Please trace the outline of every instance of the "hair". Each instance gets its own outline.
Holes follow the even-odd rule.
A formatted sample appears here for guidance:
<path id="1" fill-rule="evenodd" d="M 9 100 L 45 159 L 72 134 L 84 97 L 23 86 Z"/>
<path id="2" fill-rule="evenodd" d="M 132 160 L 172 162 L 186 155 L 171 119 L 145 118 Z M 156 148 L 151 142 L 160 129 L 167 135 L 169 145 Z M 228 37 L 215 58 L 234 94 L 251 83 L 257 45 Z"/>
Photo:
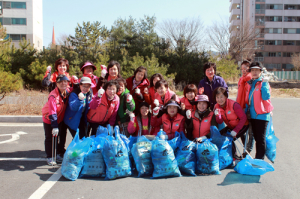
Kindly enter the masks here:
<path id="1" fill-rule="evenodd" d="M 69 70 L 69 61 L 67 59 L 63 58 L 59 58 L 59 59 L 55 61 L 55 69 L 58 70 L 58 66 L 62 64 L 63 63 L 65 63 L 67 67 L 67 70 Z"/>
<path id="2" fill-rule="evenodd" d="M 112 60 L 108 63 L 107 69 L 107 73 L 105 77 L 105 79 L 108 79 L 109 73 L 109 69 L 113 67 L 114 66 L 116 66 L 118 70 L 118 78 L 122 77 L 121 74 L 121 72 L 120 63 L 116 61 Z"/>
<path id="3" fill-rule="evenodd" d="M 155 88 L 156 89 L 157 89 L 162 86 L 166 86 L 164 87 L 168 88 L 168 82 L 165 80 L 163 79 L 161 80 L 157 82 L 156 81 Z"/>
<path id="4" fill-rule="evenodd" d="M 118 78 L 114 81 L 117 81 L 118 84 L 123 83 L 125 87 L 127 87 L 127 83 L 125 79 L 121 78 Z"/>
<path id="5" fill-rule="evenodd" d="M 159 73 L 155 73 L 155 74 L 151 76 L 150 81 L 150 87 L 154 87 L 156 85 L 153 85 L 153 80 L 157 77 L 159 77 L 161 81 L 162 80 L 164 79 L 162 75 Z"/>
<path id="6" fill-rule="evenodd" d="M 112 86 L 116 86 L 117 90 L 116 92 L 118 92 L 120 87 L 119 86 L 119 85 L 116 80 L 111 80 L 107 82 L 106 82 L 104 86 L 103 87 L 104 90 L 106 91 L 108 87 Z"/>
<path id="7" fill-rule="evenodd" d="M 82 72 L 83 74 L 84 70 L 84 69 L 81 70 L 82 67 L 88 62 L 89 62 L 94 65 L 94 63 L 92 61 L 88 60 L 86 61 L 81 63 L 80 65 L 80 69 Z M 92 67 L 93 69 L 94 72 L 94 67 Z"/>
<path id="8" fill-rule="evenodd" d="M 216 102 L 216 96 L 221 93 L 227 98 L 228 98 L 228 94 L 226 88 L 222 87 L 217 87 L 213 92 L 213 98 Z"/>
<path id="9" fill-rule="evenodd" d="M 184 93 L 184 97 L 186 97 L 186 94 L 189 92 L 194 92 L 195 94 L 195 98 L 197 95 L 198 90 L 196 85 L 194 84 L 189 84 L 185 86 L 183 93 Z"/>
<path id="10" fill-rule="evenodd" d="M 216 73 L 216 64 L 211 62 L 208 62 L 204 64 L 203 69 L 205 71 L 203 71 L 205 75 L 207 69 L 211 67 L 213 67 L 215 75 Z"/>
<path id="11" fill-rule="evenodd" d="M 240 66 L 245 65 L 249 68 L 251 63 L 251 59 L 249 58 L 245 60 L 242 60 L 244 61 L 240 64 L 242 65 Z"/>
<path id="12" fill-rule="evenodd" d="M 138 72 L 143 72 L 143 69 L 145 71 L 144 75 L 144 79 L 143 77 L 142 81 L 145 79 L 147 79 L 147 68 L 143 66 L 139 66 L 134 72 L 134 79 L 136 75 Z"/>

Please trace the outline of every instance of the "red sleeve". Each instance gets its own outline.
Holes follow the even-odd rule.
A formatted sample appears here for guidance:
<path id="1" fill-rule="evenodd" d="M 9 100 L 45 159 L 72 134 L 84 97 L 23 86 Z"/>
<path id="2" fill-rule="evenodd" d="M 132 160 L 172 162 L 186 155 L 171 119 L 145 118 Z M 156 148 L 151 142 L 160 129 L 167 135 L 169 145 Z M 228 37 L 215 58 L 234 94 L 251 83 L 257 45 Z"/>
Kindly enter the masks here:
<path id="1" fill-rule="evenodd" d="M 115 107 L 114 111 L 111 116 L 109 120 L 109 124 L 112 126 L 114 126 L 116 120 L 117 114 L 119 107 L 120 101 L 118 101 L 117 105 Z"/>
<path id="2" fill-rule="evenodd" d="M 95 96 L 94 96 L 89 105 L 90 108 L 92 109 L 96 109 L 99 105 L 101 102 L 101 98 L 97 97 L 99 96 L 97 95 Z"/>
<path id="3" fill-rule="evenodd" d="M 148 93 L 149 94 L 144 94 L 144 99 L 150 106 L 152 104 L 150 94 Z"/>
<path id="4" fill-rule="evenodd" d="M 153 116 L 151 118 L 151 126 L 154 127 L 159 127 L 162 123 L 162 117 L 158 118 Z"/>
<path id="5" fill-rule="evenodd" d="M 234 103 L 233 110 L 234 108 L 235 113 L 238 117 L 240 120 L 238 124 L 233 130 L 237 133 L 239 133 L 239 132 L 243 127 L 245 124 L 247 119 L 246 115 L 241 107 L 238 103 Z"/>
<path id="6" fill-rule="evenodd" d="M 131 120 L 128 124 L 128 125 L 127 129 L 129 134 L 134 134 L 136 132 L 137 128 L 136 129 L 137 123 L 136 117 L 133 123 Z"/>
<path id="7" fill-rule="evenodd" d="M 179 132 L 181 132 L 185 133 L 185 117 L 181 122 L 179 129 Z"/>

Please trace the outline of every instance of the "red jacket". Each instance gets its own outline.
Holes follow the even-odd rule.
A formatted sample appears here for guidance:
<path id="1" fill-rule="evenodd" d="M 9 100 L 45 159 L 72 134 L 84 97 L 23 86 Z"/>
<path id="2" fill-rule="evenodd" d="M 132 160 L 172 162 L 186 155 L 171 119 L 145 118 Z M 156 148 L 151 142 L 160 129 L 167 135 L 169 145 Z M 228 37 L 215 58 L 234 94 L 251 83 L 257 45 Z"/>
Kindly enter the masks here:
<path id="1" fill-rule="evenodd" d="M 163 131 L 168 135 L 168 139 L 171 139 L 175 137 L 175 132 L 184 132 L 185 130 L 185 125 L 184 127 L 185 121 L 185 117 L 181 115 L 178 112 L 172 119 L 168 114 L 164 113 L 162 117 L 158 118 L 156 117 L 152 117 L 151 120 L 151 126 L 156 127 L 158 127 L 162 125 Z M 157 134 L 157 133 L 158 132 L 154 133 Z"/>
<path id="2" fill-rule="evenodd" d="M 196 105 L 191 105 L 189 101 L 186 97 L 183 97 L 180 99 L 181 103 L 185 104 L 185 110 L 189 110 L 194 111 L 196 110 Z M 195 98 L 195 102 L 197 99 L 197 95 Z"/>
<path id="3" fill-rule="evenodd" d="M 274 108 L 271 103 L 271 100 L 263 100 L 262 97 L 261 93 L 262 81 L 258 81 L 255 86 L 255 90 L 253 94 L 253 101 L 255 101 L 250 103 L 254 103 L 254 108 L 256 113 L 259 114 L 263 114 L 270 113 L 273 109 Z M 246 86 L 246 96 L 245 101 L 249 106 L 249 93 L 251 89 L 251 87 L 248 83 Z"/>
<path id="4" fill-rule="evenodd" d="M 156 98 L 159 102 L 160 106 L 164 106 L 172 97 L 174 94 L 175 96 L 175 102 L 176 100 L 179 104 L 180 102 L 180 101 L 176 94 L 172 91 L 171 90 L 167 90 L 166 95 L 165 93 L 164 101 L 162 101 L 161 96 L 157 93 L 155 93 L 155 100 Z"/>
<path id="5" fill-rule="evenodd" d="M 97 96 L 94 97 L 90 103 L 90 109 L 87 115 L 87 117 L 88 121 L 93 123 L 104 124 L 108 122 L 109 122 L 109 124 L 113 126 L 115 123 L 116 118 L 117 114 L 117 111 L 119 107 L 119 98 L 116 94 L 114 98 L 110 103 L 110 106 L 109 104 L 106 93 L 101 97 L 103 98 L 100 98 Z"/>
<path id="6" fill-rule="evenodd" d="M 139 103 L 143 101 L 145 98 L 145 96 L 144 89 L 149 87 L 150 83 L 148 79 L 144 79 L 137 87 L 133 88 L 133 84 L 134 76 L 127 78 L 126 81 L 127 85 L 127 89 L 129 90 L 131 95 L 132 95 L 135 102 L 137 108 L 135 109 L 138 109 L 139 105 Z M 141 93 L 142 94 L 144 99 L 142 100 L 138 99 L 138 97 L 135 93 L 135 89 L 138 88 L 139 88 Z"/>
<path id="7" fill-rule="evenodd" d="M 246 89 L 247 81 L 251 80 L 252 78 L 251 73 L 249 73 L 245 76 L 243 76 L 239 79 L 238 86 L 238 90 L 236 102 L 240 104 L 243 109 L 246 107 L 245 101 L 246 95 Z"/>
<path id="8" fill-rule="evenodd" d="M 192 114 L 193 128 L 193 138 L 198 138 L 204 136 L 205 136 L 210 133 L 210 129 L 212 117 L 214 116 L 214 113 L 212 111 L 205 117 L 201 120 L 195 116 L 196 111 L 195 110 Z"/>
<path id="9" fill-rule="evenodd" d="M 63 121 L 65 111 L 67 106 L 67 102 L 62 97 L 57 87 L 52 91 L 51 91 L 49 95 L 48 100 L 42 109 L 43 121 L 44 122 L 51 125 L 54 128 L 58 128 L 58 124 Z"/>
<path id="10" fill-rule="evenodd" d="M 148 118 L 148 130 L 141 130 L 141 133 L 140 131 L 139 133 L 140 129 L 143 129 L 142 124 L 143 126 L 142 122 L 142 118 L 140 118 L 140 122 L 139 123 L 136 116 L 134 122 L 130 121 L 128 124 L 127 131 L 128 129 L 129 134 L 131 134 L 133 136 L 138 136 L 139 134 L 140 133 L 140 135 L 152 135 L 153 133 L 153 128 L 152 128 L 150 123 L 151 119 L 152 118 Z"/>
<path id="11" fill-rule="evenodd" d="M 230 129 L 234 129 L 238 124 L 240 120 L 238 116 L 236 114 L 233 108 L 235 101 L 230 99 L 227 99 L 226 104 L 225 110 L 222 109 L 219 104 L 214 105 L 216 110 L 218 108 L 220 112 L 222 118 L 225 123 Z M 218 117 L 217 115 L 216 117 Z"/>

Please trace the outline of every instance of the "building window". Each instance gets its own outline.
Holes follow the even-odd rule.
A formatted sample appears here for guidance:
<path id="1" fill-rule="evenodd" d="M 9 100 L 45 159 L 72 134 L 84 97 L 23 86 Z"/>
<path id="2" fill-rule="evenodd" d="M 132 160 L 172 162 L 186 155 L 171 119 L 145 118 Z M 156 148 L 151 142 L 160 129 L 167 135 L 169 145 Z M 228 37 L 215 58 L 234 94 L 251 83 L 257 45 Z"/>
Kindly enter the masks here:
<path id="1" fill-rule="evenodd" d="M 283 57 L 292 57 L 293 53 L 291 52 L 283 52 Z"/>
<path id="2" fill-rule="evenodd" d="M 265 31 L 263 32 L 267 33 L 272 34 L 281 34 L 282 33 L 282 29 L 280 28 L 266 28 L 264 29 Z"/>
<path id="3" fill-rule="evenodd" d="M 300 10 L 300 5 L 293 5 L 285 4 L 284 7 L 285 10 Z"/>
<path id="4" fill-rule="evenodd" d="M 265 40 L 265 45 L 282 45 L 282 41 L 280 40 Z"/>
<path id="5" fill-rule="evenodd" d="M 282 22 L 282 16 L 266 16 L 265 19 L 265 21 L 276 22 Z"/>
<path id="6" fill-rule="evenodd" d="M 256 25 L 264 25 L 265 20 L 263 16 L 255 16 L 255 19 Z"/>
<path id="7" fill-rule="evenodd" d="M 237 19 L 240 20 L 240 15 L 237 15 Z"/>
<path id="8" fill-rule="evenodd" d="M 282 10 L 283 10 L 283 4 L 265 4 L 265 9 Z"/>
<path id="9" fill-rule="evenodd" d="M 295 46 L 297 42 L 300 42 L 300 41 L 290 40 L 284 40 L 283 43 L 283 45 L 290 45 Z"/>
<path id="10" fill-rule="evenodd" d="M 273 64 L 268 63 L 270 64 L 264 64 L 264 66 L 268 69 L 281 69 L 281 64 L 277 64 L 271 63 Z"/>
<path id="11" fill-rule="evenodd" d="M 237 4 L 237 9 L 240 9 L 240 4 Z"/>
<path id="12" fill-rule="evenodd" d="M 264 57 L 281 57 L 281 52 L 264 52 Z"/>
<path id="13" fill-rule="evenodd" d="M 3 4 L 3 8 L 6 9 L 26 9 L 26 2 L 16 2 L 4 1 Z"/>
<path id="14" fill-rule="evenodd" d="M 295 67 L 291 64 L 282 64 L 282 69 L 293 69 Z"/>
<path id="15" fill-rule="evenodd" d="M 288 34 L 300 34 L 300 28 L 295 29 L 297 28 L 284 28 L 283 31 L 283 33 Z"/>
<path id="16" fill-rule="evenodd" d="M 300 22 L 300 17 L 289 16 L 285 16 L 284 19 L 285 22 Z"/>
<path id="17" fill-rule="evenodd" d="M 5 37 L 6 40 L 10 38 L 11 38 L 12 41 L 19 41 L 25 39 L 26 41 L 26 34 L 7 34 L 6 39 Z"/>
<path id="18" fill-rule="evenodd" d="M 3 18 L 3 25 L 24 25 L 28 24 L 26 22 L 26 18 Z"/>

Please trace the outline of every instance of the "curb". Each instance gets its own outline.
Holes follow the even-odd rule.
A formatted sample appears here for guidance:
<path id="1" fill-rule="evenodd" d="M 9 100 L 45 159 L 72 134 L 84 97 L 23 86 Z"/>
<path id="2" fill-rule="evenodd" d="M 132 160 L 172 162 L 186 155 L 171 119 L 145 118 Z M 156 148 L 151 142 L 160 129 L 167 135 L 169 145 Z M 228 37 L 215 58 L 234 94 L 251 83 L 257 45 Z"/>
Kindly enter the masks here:
<path id="1" fill-rule="evenodd" d="M 43 123 L 42 116 L 38 116 L 24 115 L 12 115 L 14 116 L 8 115 L 0 115 L 0 122 L 5 123 Z"/>

